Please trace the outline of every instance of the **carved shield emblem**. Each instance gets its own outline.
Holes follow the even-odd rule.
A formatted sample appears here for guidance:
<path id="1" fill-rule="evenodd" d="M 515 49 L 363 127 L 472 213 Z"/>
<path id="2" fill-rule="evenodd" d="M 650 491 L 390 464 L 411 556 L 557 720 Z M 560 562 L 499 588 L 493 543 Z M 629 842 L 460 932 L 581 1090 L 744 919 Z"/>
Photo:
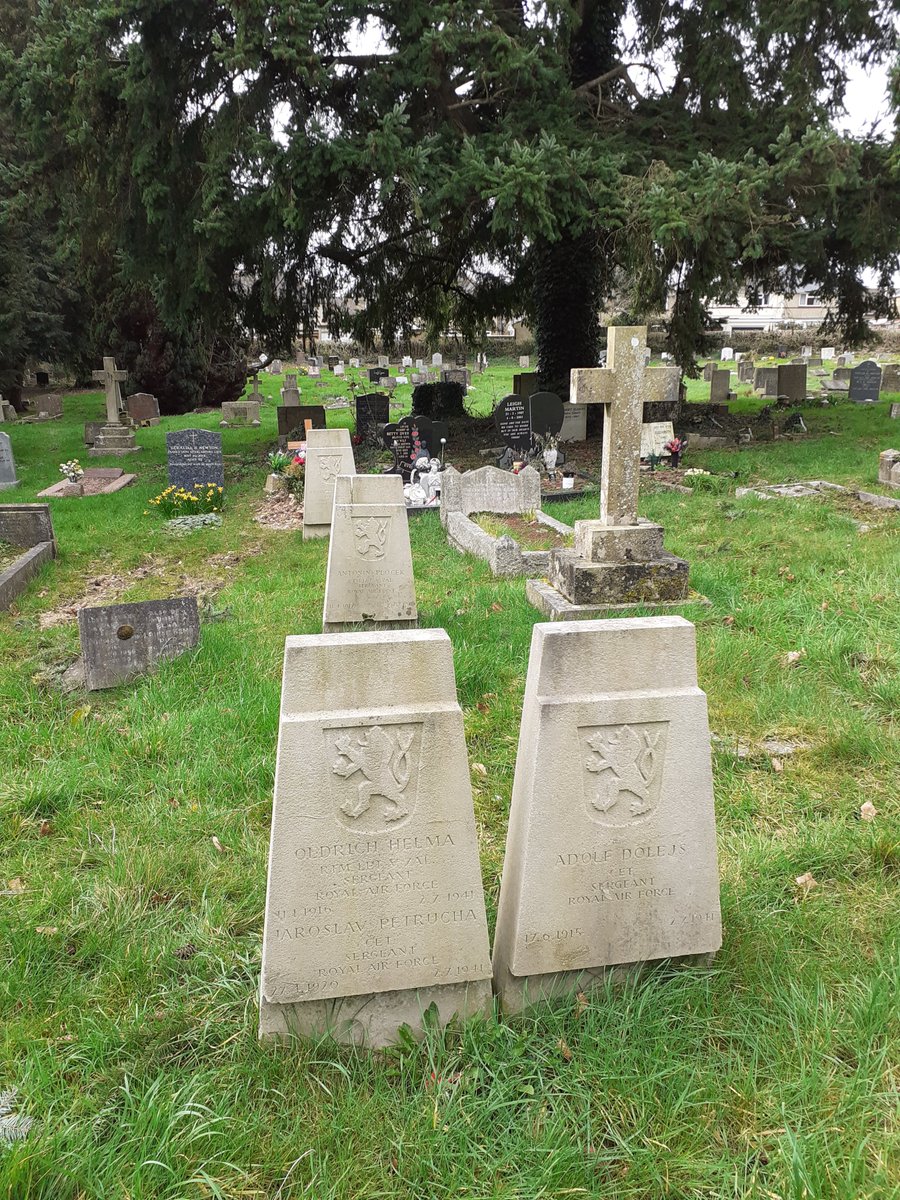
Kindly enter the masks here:
<path id="1" fill-rule="evenodd" d="M 578 732 L 583 758 L 582 772 L 586 810 L 591 819 L 599 824 L 618 827 L 641 823 L 655 811 L 659 803 L 668 729 L 668 721 L 582 727 Z"/>
<path id="2" fill-rule="evenodd" d="M 353 522 L 354 544 L 357 555 L 367 561 L 376 561 L 384 558 L 388 526 L 390 517 L 372 517 L 355 518 Z"/>
<path id="3" fill-rule="evenodd" d="M 332 781 L 336 818 L 345 828 L 362 833 L 389 832 L 403 826 L 415 811 L 418 797 L 422 722 L 410 722 L 396 725 L 382 724 L 325 730 L 326 748 Z"/>

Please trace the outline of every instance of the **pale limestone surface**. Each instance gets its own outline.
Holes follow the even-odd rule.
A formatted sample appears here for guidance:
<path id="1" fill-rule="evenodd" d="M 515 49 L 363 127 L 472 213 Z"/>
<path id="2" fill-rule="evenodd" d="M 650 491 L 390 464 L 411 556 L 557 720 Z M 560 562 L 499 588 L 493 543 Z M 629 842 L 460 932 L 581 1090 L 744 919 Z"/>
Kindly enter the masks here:
<path id="1" fill-rule="evenodd" d="M 403 483 L 399 475 L 353 475 L 338 477 L 335 484 L 333 517 L 327 569 L 323 625 L 324 632 L 337 631 L 349 625 L 364 624 L 382 628 L 416 625 L 417 613 L 413 569 Z"/>
<path id="2" fill-rule="evenodd" d="M 667 453 L 665 449 L 666 443 L 675 437 L 674 425 L 672 421 L 664 421 L 660 422 L 646 422 L 642 424 L 641 431 L 640 458 L 646 459 L 653 455 L 660 457 Z"/>
<path id="3" fill-rule="evenodd" d="M 522 514 L 539 510 L 541 501 L 540 474 L 531 466 L 524 467 L 517 475 L 491 465 L 460 474 L 454 467 L 449 467 L 442 473 L 441 520 L 446 526 L 449 513 L 460 512 L 466 515 L 485 512 Z"/>
<path id="4" fill-rule="evenodd" d="M 0 432 L 0 491 L 16 487 L 18 483 L 14 458 L 11 445 L 11 440 L 7 434 Z"/>
<path id="5" fill-rule="evenodd" d="M 589 988 L 612 968 L 662 959 L 712 954 L 722 943 L 706 695 L 697 687 L 694 626 L 677 616 L 535 625 L 528 671 L 494 947 L 494 980 L 504 1011 L 516 1012 L 542 997 Z"/>
<path id="6" fill-rule="evenodd" d="M 879 469 L 878 476 L 879 482 L 888 486 L 900 488 L 900 451 L 893 449 L 882 451 L 879 457 Z"/>
<path id="7" fill-rule="evenodd" d="M 341 475 L 354 475 L 356 471 L 349 430 L 345 428 L 331 429 L 310 429 L 307 434 L 307 446 L 305 472 L 303 527 L 303 539 L 330 535 L 336 478 Z"/>
<path id="8" fill-rule="evenodd" d="M 338 1039 L 377 1047 L 391 1043 L 404 1023 L 421 1035 L 425 1008 L 436 1002 L 441 1021 L 491 1011 L 488 937 L 462 714 L 457 698 L 450 640 L 444 630 L 301 635 L 286 640 L 264 938 L 260 1006 L 260 1037 L 329 1032 Z"/>
<path id="9" fill-rule="evenodd" d="M 111 357 L 103 357 L 103 370 L 92 371 L 92 379 L 104 385 L 107 416 L 106 425 L 118 425 L 121 420 L 120 414 L 123 406 L 120 384 L 127 379 L 127 371 L 116 368 L 115 359 Z"/>

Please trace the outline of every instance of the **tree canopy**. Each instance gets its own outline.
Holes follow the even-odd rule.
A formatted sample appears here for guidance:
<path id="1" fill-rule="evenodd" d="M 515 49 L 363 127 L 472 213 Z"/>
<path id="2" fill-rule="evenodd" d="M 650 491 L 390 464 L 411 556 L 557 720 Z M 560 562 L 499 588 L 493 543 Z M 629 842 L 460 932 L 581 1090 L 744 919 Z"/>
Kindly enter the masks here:
<path id="1" fill-rule="evenodd" d="M 616 294 L 632 318 L 660 310 L 673 283 L 676 299 L 668 335 L 679 362 L 690 366 L 707 322 L 705 302 L 811 284 L 835 302 L 837 330 L 850 342 L 863 336 L 872 299 L 862 284 L 863 267 L 876 271 L 885 312 L 898 260 L 897 139 L 842 135 L 835 128 L 851 66 L 884 63 L 895 52 L 897 0 L 791 0 L 710 0 L 689 4 L 668 0 L 430 1 L 98 0 L 48 0 L 36 10 L 22 45 L 13 46 L 0 20 L 6 83 L 0 93 L 31 193 L 39 194 L 53 245 L 94 266 L 114 262 L 116 280 L 148 290 L 167 329 L 186 339 L 240 322 L 273 350 L 282 350 L 323 311 L 334 328 L 392 344 L 420 320 L 432 335 L 452 325 L 477 343 L 488 318 L 525 314 L 535 330 L 542 376 L 562 387 L 571 367 L 597 361 L 599 307 Z M 16 183 L 4 177 L 2 195 L 14 197 Z"/>

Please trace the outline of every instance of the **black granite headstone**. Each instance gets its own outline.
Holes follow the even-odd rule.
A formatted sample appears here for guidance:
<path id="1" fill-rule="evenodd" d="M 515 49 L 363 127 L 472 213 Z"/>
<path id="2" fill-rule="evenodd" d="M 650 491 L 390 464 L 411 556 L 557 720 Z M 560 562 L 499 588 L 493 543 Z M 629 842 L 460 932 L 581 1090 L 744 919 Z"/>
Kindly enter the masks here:
<path id="1" fill-rule="evenodd" d="M 224 487 L 224 472 L 221 433 L 200 429 L 187 429 L 167 433 L 166 438 L 168 478 L 170 484 L 189 489 L 197 485 L 214 484 Z"/>
<path id="2" fill-rule="evenodd" d="M 305 440 L 305 421 L 310 420 L 314 429 L 326 429 L 326 415 L 324 406 L 318 405 L 291 405 L 277 407 L 278 432 L 279 436 L 300 440 Z"/>
<path id="3" fill-rule="evenodd" d="M 368 381 L 371 383 L 378 383 L 383 379 L 389 377 L 390 373 L 389 369 L 385 367 L 374 367 L 367 370 Z"/>
<path id="4" fill-rule="evenodd" d="M 382 438 L 385 447 L 395 450 L 397 461 L 397 468 L 407 481 L 417 459 L 421 457 L 441 457 L 442 439 L 446 442 L 448 435 L 448 425 L 442 421 L 433 421 L 428 417 L 412 414 L 383 427 Z"/>
<path id="5" fill-rule="evenodd" d="M 368 439 L 373 436 L 376 430 L 390 420 L 390 402 L 388 397 L 380 392 L 356 396 L 356 432 L 360 437 Z"/>
<path id="6" fill-rule="evenodd" d="M 564 406 L 560 397 L 554 393 L 542 391 L 530 395 L 530 416 L 532 433 L 537 437 L 555 436 L 560 432 L 564 419 Z"/>
<path id="7" fill-rule="evenodd" d="M 500 401 L 494 411 L 494 424 L 505 445 L 514 450 L 525 452 L 530 448 L 532 435 L 529 399 L 513 394 Z"/>
<path id="8" fill-rule="evenodd" d="M 863 403 L 869 401 L 877 401 L 880 397 L 882 377 L 882 370 L 878 363 L 873 360 L 866 360 L 850 370 L 850 376 L 849 399 L 857 403 Z"/>

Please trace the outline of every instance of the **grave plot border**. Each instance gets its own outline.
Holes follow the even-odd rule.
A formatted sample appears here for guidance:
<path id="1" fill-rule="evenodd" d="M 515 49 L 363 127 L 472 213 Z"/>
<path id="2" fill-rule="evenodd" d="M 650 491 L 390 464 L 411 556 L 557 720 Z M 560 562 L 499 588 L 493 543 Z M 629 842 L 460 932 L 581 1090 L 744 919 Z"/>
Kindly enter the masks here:
<path id="1" fill-rule="evenodd" d="M 27 587 L 31 580 L 43 565 L 56 557 L 57 553 L 56 543 L 51 535 L 51 540 L 37 540 L 23 548 L 23 552 L 10 566 L 0 573 L 0 612 L 7 611 L 15 600 Z M 4 510 L 25 510 L 36 517 L 45 516 L 52 535 L 48 505 L 25 504 L 21 505 L 0 505 L 0 534 L 2 534 L 2 515 Z"/>

